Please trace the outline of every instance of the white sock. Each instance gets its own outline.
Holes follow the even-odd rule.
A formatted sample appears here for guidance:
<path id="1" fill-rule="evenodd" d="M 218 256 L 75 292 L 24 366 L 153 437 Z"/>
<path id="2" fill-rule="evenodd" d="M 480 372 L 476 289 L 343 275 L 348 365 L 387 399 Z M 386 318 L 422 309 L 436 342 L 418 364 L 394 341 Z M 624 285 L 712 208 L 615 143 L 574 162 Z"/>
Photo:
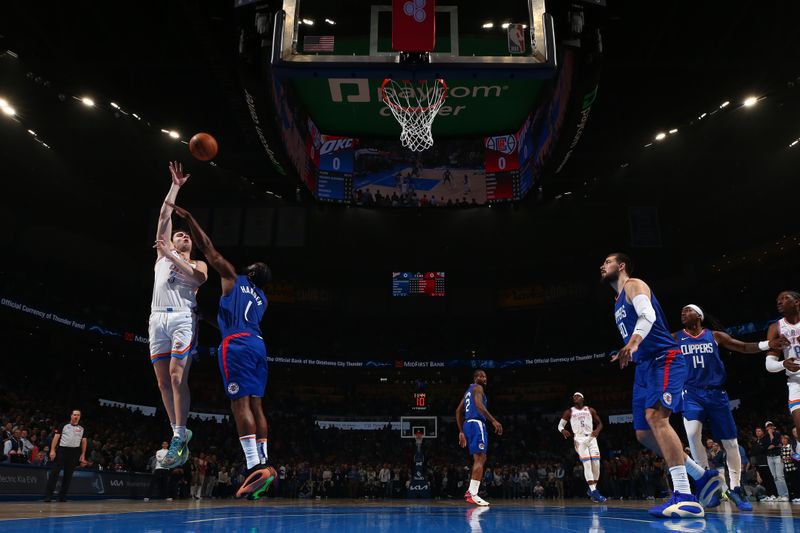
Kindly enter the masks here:
<path id="1" fill-rule="evenodd" d="M 186 430 L 186 426 L 182 426 L 176 425 L 173 428 L 173 438 L 178 437 L 181 441 L 185 441 Z"/>
<path id="2" fill-rule="evenodd" d="M 705 469 L 696 462 L 690 457 L 686 456 L 684 464 L 685 472 L 686 473 L 696 480 L 700 479 L 705 473 Z"/>
<path id="3" fill-rule="evenodd" d="M 251 435 L 240 436 L 240 443 L 244 452 L 247 464 L 247 468 L 249 469 L 259 464 L 259 456 L 256 441 L 256 436 L 252 433 Z"/>
<path id="4" fill-rule="evenodd" d="M 469 493 L 474 496 L 478 494 L 480 483 L 480 482 L 481 481 L 472 479 L 470 482 L 469 489 Z"/>
<path id="5" fill-rule="evenodd" d="M 268 442 L 266 438 L 261 439 L 257 439 L 257 444 L 260 462 L 262 463 L 266 463 L 268 459 Z"/>
<path id="6" fill-rule="evenodd" d="M 176 425 L 172 423 L 170 424 L 172 431 L 173 429 L 173 434 L 174 436 L 175 432 Z"/>
<path id="7" fill-rule="evenodd" d="M 726 454 L 727 463 L 730 481 L 730 488 L 732 489 L 741 486 L 741 458 L 737 439 L 727 439 L 721 441 Z"/>
<path id="8" fill-rule="evenodd" d="M 688 479 L 686 466 L 681 465 L 668 468 L 672 479 L 674 491 L 684 494 L 691 494 L 691 490 Z"/>

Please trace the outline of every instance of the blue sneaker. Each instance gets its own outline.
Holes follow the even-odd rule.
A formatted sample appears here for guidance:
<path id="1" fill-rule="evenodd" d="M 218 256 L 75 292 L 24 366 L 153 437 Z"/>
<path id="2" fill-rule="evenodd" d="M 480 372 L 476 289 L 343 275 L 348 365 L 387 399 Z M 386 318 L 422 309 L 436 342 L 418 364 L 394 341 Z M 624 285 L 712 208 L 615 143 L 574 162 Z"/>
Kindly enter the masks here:
<path id="1" fill-rule="evenodd" d="M 660 505 L 654 507 L 648 510 L 649 514 L 655 517 L 662 518 L 700 518 L 704 517 L 704 510 L 695 496 L 691 494 L 684 494 L 676 491 L 668 501 Z"/>
<path id="2" fill-rule="evenodd" d="M 598 503 L 602 503 L 606 502 L 607 498 L 601 495 L 597 489 L 593 490 L 588 490 L 587 493 L 593 502 Z"/>
<path id="3" fill-rule="evenodd" d="M 723 485 L 723 481 L 717 470 L 708 469 L 700 479 L 695 480 L 695 484 L 697 492 L 697 498 L 704 508 L 713 508 L 719 506 L 721 502 L 720 497 Z"/>
<path id="4" fill-rule="evenodd" d="M 178 451 L 178 461 L 176 466 L 181 466 L 185 464 L 188 460 L 190 456 L 190 452 L 188 446 L 188 442 L 192 439 L 193 435 L 192 431 L 187 427 L 185 435 L 186 439 L 183 443 L 182 449 Z"/>
<path id="5" fill-rule="evenodd" d="M 168 469 L 172 469 L 179 466 L 182 454 L 178 453 L 183 451 L 184 443 L 175 435 L 171 440 L 167 453 L 162 462 L 163 465 Z"/>
<path id="6" fill-rule="evenodd" d="M 730 489 L 726 491 L 726 495 L 728 496 L 729 500 L 734 502 L 740 511 L 752 511 L 753 509 L 752 505 L 749 500 L 743 488 L 744 487 L 739 486 L 734 489 Z"/>

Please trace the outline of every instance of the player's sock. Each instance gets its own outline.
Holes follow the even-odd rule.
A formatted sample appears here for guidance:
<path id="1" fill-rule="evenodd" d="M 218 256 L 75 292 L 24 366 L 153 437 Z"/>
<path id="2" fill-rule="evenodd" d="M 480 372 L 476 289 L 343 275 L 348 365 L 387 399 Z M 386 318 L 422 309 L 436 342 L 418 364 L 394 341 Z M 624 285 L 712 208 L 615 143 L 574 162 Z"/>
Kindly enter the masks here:
<path id="1" fill-rule="evenodd" d="M 266 463 L 268 459 L 268 442 L 266 438 L 257 439 L 257 443 L 259 458 L 261 463 Z"/>
<path id="2" fill-rule="evenodd" d="M 686 470 L 684 472 L 696 480 L 700 479 L 705 473 L 705 469 L 696 462 L 690 457 L 687 455 L 683 466 Z"/>
<path id="3" fill-rule="evenodd" d="M 170 425 L 172 430 L 173 430 L 173 436 L 175 436 L 176 425 L 171 423 Z"/>
<path id="4" fill-rule="evenodd" d="M 730 488 L 732 489 L 741 486 L 741 458 L 737 439 L 724 439 L 721 442 L 726 453 L 726 457 L 730 480 Z"/>
<path id="5" fill-rule="evenodd" d="M 481 481 L 472 479 L 470 482 L 469 489 L 469 493 L 473 496 L 478 494 L 480 483 L 480 482 Z"/>
<path id="6" fill-rule="evenodd" d="M 173 437 L 178 437 L 181 441 L 185 441 L 186 439 L 186 426 L 175 425 L 173 429 Z"/>
<path id="7" fill-rule="evenodd" d="M 251 435 L 240 436 L 240 442 L 245 455 L 248 470 L 249 469 L 259 464 L 259 456 L 256 441 L 256 436 L 252 433 Z"/>
<path id="8" fill-rule="evenodd" d="M 668 468 L 672 479 L 674 491 L 689 495 L 691 494 L 691 490 L 688 479 L 686 466 L 681 465 Z"/>

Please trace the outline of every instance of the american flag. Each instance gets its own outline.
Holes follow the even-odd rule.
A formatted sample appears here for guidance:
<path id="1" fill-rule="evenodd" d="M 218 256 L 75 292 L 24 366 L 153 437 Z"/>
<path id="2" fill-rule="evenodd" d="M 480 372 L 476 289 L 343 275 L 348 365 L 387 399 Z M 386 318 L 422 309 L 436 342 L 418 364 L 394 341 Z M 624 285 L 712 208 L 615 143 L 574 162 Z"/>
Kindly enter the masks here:
<path id="1" fill-rule="evenodd" d="M 334 49 L 334 36 L 304 36 L 303 46 L 304 52 L 332 52 Z"/>

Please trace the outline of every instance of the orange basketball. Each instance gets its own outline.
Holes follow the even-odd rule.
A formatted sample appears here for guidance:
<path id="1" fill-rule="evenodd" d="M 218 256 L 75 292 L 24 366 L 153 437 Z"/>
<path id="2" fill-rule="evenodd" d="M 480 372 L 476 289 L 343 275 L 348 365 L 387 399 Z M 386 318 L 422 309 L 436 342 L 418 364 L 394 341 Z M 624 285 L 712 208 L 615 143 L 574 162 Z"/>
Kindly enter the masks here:
<path id="1" fill-rule="evenodd" d="M 203 161 L 208 161 L 214 158 L 218 152 L 218 143 L 214 137 L 207 133 L 197 133 L 189 140 L 189 148 L 192 155 L 197 159 Z"/>

